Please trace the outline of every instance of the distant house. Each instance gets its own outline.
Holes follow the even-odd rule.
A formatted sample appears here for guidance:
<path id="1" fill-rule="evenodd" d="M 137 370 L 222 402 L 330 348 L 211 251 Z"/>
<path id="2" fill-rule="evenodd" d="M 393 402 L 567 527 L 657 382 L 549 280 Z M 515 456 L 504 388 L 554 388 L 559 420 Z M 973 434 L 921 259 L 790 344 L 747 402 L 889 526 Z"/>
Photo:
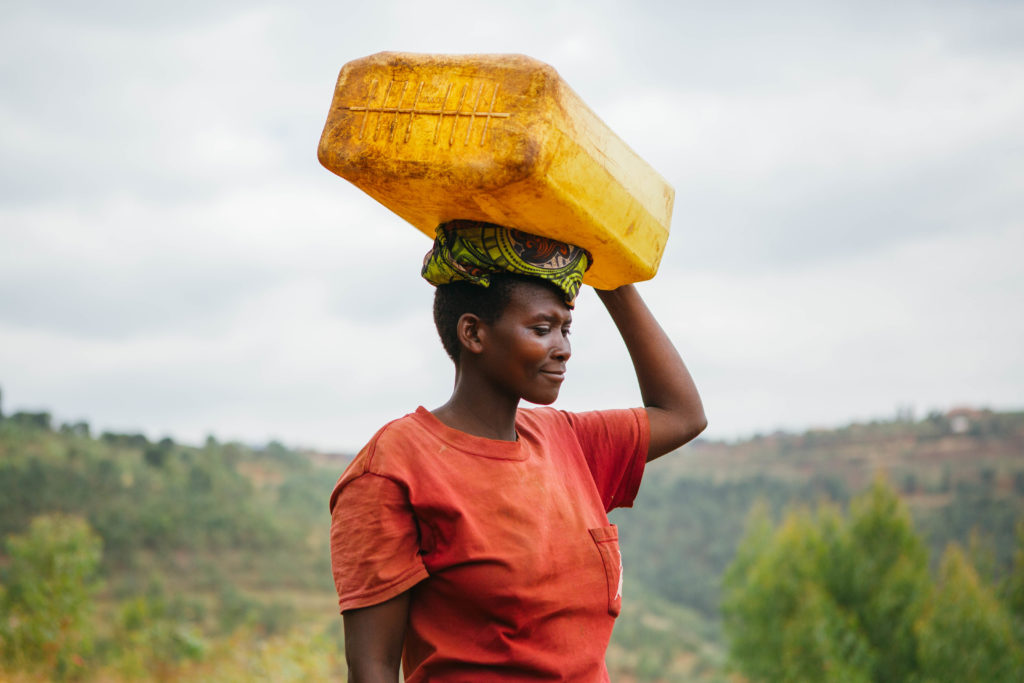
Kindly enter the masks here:
<path id="1" fill-rule="evenodd" d="M 970 431 L 972 424 L 979 422 L 984 415 L 983 411 L 978 410 L 966 407 L 957 407 L 947 412 L 946 417 L 954 434 L 964 434 Z"/>

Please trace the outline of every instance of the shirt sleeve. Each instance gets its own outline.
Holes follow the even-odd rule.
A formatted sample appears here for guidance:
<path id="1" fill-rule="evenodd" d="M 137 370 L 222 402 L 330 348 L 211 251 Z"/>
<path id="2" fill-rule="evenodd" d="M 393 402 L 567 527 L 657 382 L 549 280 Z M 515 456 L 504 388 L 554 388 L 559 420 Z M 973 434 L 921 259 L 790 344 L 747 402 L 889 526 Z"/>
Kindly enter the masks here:
<path id="1" fill-rule="evenodd" d="M 646 411 L 642 408 L 588 412 L 580 413 L 564 413 L 581 447 L 606 511 L 619 507 L 631 507 L 637 494 L 644 470 L 650 438 L 650 430 Z"/>
<path id="2" fill-rule="evenodd" d="M 387 477 L 366 473 L 347 482 L 334 498 L 332 510 L 331 539 L 332 569 L 341 612 L 384 602 L 406 591 L 429 575 L 419 554 L 419 535 L 416 521 L 404 489 Z"/>

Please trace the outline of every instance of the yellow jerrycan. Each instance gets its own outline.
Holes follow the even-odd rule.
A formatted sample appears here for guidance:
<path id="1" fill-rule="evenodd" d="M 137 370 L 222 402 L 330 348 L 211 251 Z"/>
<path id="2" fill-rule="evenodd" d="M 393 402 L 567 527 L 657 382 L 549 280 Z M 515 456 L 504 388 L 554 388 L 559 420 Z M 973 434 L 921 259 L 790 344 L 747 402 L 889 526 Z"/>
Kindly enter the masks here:
<path id="1" fill-rule="evenodd" d="M 436 226 L 449 220 L 464 219 L 495 223 L 581 246 L 594 256 L 583 282 L 605 290 L 654 277 L 669 233 L 674 191 L 664 179 L 606 126 L 548 64 L 520 55 L 444 55 L 382 52 L 343 65 L 317 154 L 321 163 L 433 238 Z"/>

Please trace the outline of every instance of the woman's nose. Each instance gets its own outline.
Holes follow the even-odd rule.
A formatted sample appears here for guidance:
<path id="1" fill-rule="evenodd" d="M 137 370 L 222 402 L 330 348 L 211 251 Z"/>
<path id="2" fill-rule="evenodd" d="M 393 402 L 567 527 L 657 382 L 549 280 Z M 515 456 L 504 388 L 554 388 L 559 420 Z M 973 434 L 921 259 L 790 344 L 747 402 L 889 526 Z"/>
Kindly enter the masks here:
<path id="1" fill-rule="evenodd" d="M 568 336 L 564 334 L 558 335 L 558 341 L 553 352 L 554 357 L 564 362 L 570 358 L 571 354 L 571 345 Z"/>

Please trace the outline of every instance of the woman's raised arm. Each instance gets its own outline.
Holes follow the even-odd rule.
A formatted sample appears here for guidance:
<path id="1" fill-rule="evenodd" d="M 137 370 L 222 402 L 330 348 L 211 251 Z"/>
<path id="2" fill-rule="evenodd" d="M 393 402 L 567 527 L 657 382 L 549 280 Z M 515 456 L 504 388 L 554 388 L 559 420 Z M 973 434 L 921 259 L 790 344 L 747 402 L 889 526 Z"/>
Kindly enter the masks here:
<path id="1" fill-rule="evenodd" d="M 706 428 L 707 422 L 699 394 L 690 374 L 673 344 L 651 313 L 633 285 L 628 285 L 612 290 L 596 290 L 622 337 L 632 360 L 643 402 L 649 418 L 651 434 L 647 460 L 652 460 L 675 449 L 694 438 Z"/>

